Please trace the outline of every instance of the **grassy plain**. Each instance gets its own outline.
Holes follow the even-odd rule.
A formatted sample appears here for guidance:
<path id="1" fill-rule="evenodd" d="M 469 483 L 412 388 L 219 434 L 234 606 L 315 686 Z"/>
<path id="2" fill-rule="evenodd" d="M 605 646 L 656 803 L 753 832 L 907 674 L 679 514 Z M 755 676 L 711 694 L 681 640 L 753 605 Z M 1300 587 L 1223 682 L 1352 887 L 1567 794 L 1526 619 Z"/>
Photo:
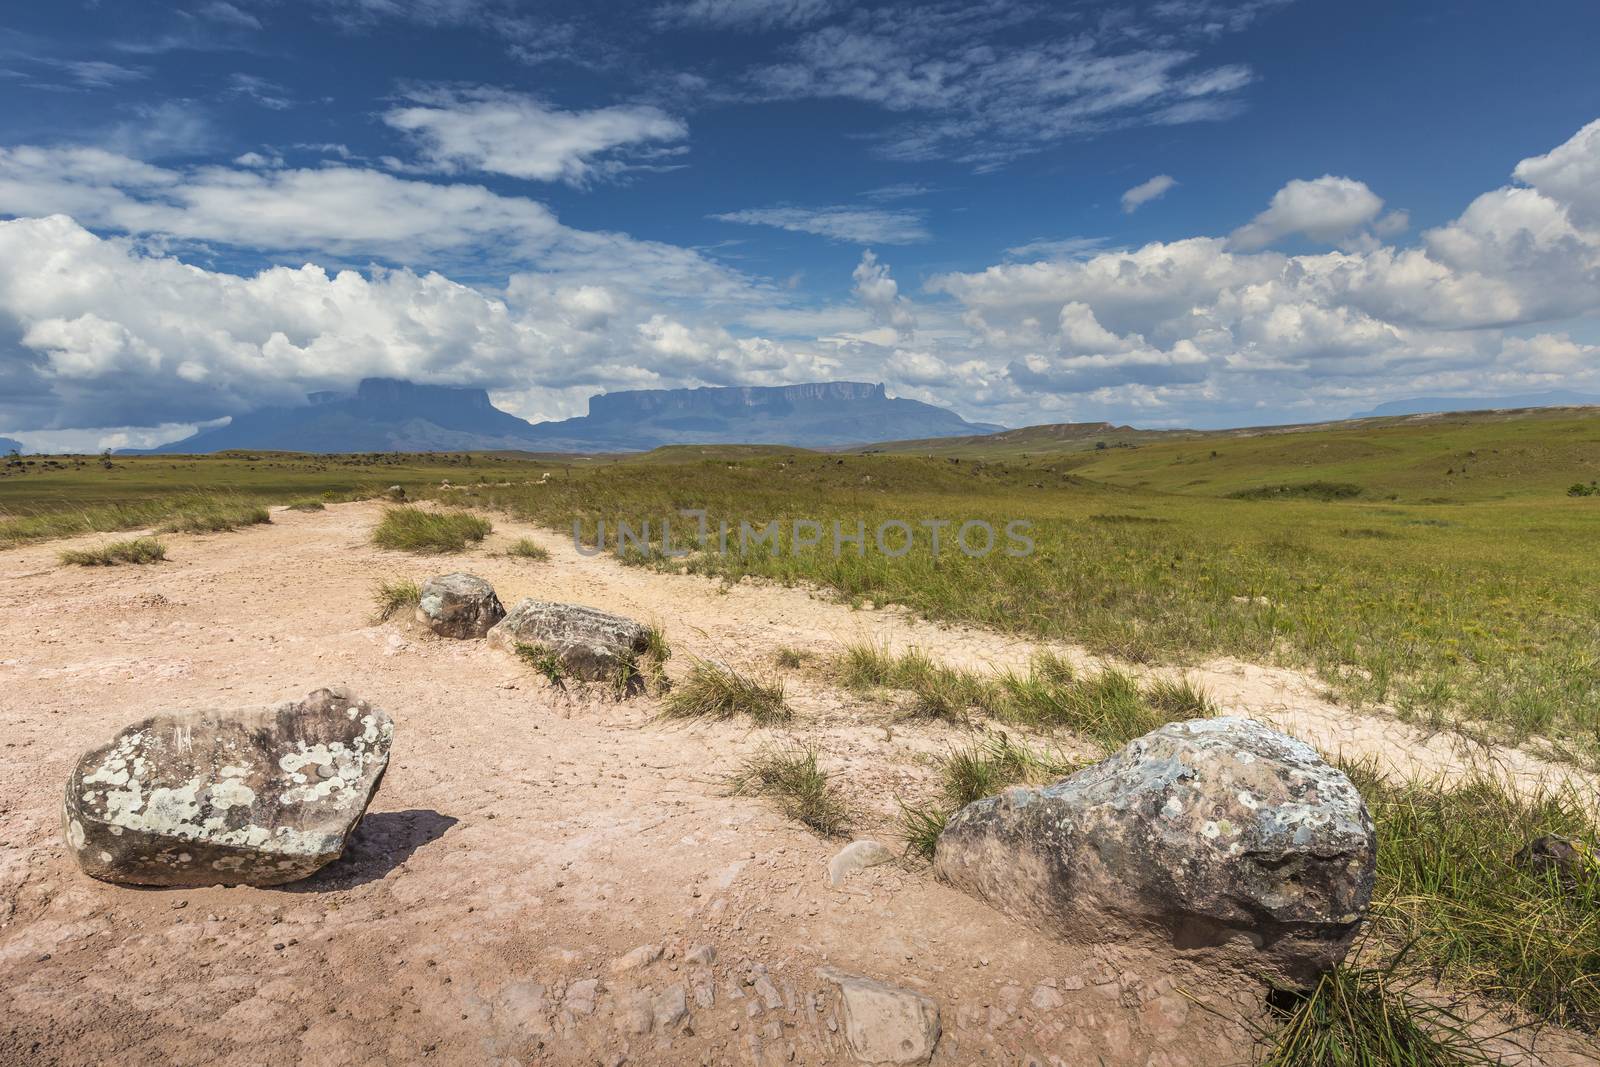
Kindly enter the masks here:
<path id="1" fill-rule="evenodd" d="M 675 447 L 636 457 L 561 458 L 510 454 L 330 457 L 264 453 L 192 457 L 115 457 L 109 470 L 95 457 L 33 462 L 0 478 L 0 547 L 36 536 L 151 526 L 217 492 L 267 502 L 371 495 L 395 483 L 443 502 L 503 509 L 569 533 L 576 520 L 591 539 L 602 519 L 613 545 L 619 520 L 650 528 L 658 544 L 664 516 L 681 546 L 694 525 L 678 509 L 706 511 L 712 550 L 652 563 L 732 579 L 748 574 L 822 585 L 853 601 L 901 604 L 928 616 L 1074 642 L 1133 662 L 1180 662 L 1220 654 L 1315 669 L 1334 692 L 1354 703 L 1384 702 L 1431 726 L 1458 725 L 1492 739 L 1546 735 L 1575 755 L 1600 760 L 1600 496 L 1569 496 L 1568 489 L 1600 480 L 1600 411 L 1557 410 L 1374 420 L 1294 430 L 1175 433 L 1044 427 L 971 440 L 877 446 L 848 454 L 768 446 Z M 1034 553 L 1012 558 L 1003 533 L 993 554 L 971 559 L 952 545 L 959 523 L 1029 521 Z M 775 519 L 787 533 L 799 519 L 821 524 L 821 544 L 796 552 L 738 545 L 741 521 L 758 528 Z M 895 518 L 912 526 L 915 548 L 898 559 L 876 550 L 872 532 Z M 847 538 L 864 525 L 866 545 L 833 547 L 834 521 Z M 936 555 L 924 521 L 949 520 Z M 716 544 L 723 520 L 731 527 L 726 553 Z"/>
<path id="2" fill-rule="evenodd" d="M 658 550 L 662 517 L 670 518 L 680 547 L 693 530 L 678 509 L 706 510 L 712 549 L 673 561 L 633 547 L 629 555 L 663 566 L 736 579 L 746 574 L 817 583 L 853 600 L 902 604 L 923 614 L 1030 635 L 1064 638 L 1137 663 L 1225 655 L 1315 669 L 1335 693 L 1356 704 L 1384 702 L 1429 725 L 1457 725 L 1494 740 L 1545 735 L 1578 756 L 1600 758 L 1600 497 L 1568 496 L 1568 487 L 1600 478 L 1600 413 L 1569 413 L 1459 416 L 1290 433 L 1160 438 L 1129 448 L 1081 448 L 995 459 L 974 443 L 966 455 L 831 454 L 765 449 L 726 454 L 703 448 L 663 450 L 645 459 L 584 470 L 546 485 L 472 489 L 468 499 L 569 531 L 575 518 L 591 540 L 602 519 L 613 547 L 619 519 L 638 529 L 649 519 Z M 956 525 L 967 519 L 1031 521 L 1032 555 L 970 558 L 951 546 Z M 739 545 L 739 524 L 777 521 L 788 532 L 796 519 L 823 523 L 822 544 L 795 552 Z M 895 559 L 873 546 L 873 530 L 891 518 L 911 524 L 916 549 Z M 847 537 L 866 527 L 866 549 L 833 544 L 833 521 Z M 923 521 L 951 520 L 936 556 Z M 1294 490 L 1318 484 L 1344 486 L 1333 498 Z M 718 545 L 723 520 L 730 528 L 726 553 Z"/>

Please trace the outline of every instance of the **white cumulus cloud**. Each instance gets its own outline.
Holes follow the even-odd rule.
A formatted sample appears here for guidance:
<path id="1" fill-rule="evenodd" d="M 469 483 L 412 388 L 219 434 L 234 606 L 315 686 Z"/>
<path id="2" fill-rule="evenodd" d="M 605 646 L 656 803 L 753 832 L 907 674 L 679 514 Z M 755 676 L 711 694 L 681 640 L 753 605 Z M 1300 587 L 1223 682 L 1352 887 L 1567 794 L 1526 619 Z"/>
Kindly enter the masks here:
<path id="1" fill-rule="evenodd" d="M 1259 250 L 1289 236 L 1304 236 L 1320 242 L 1331 243 L 1374 222 L 1383 208 L 1383 201 L 1364 183 L 1350 178 L 1326 175 L 1313 180 L 1291 180 L 1274 195 L 1268 208 L 1246 225 L 1234 231 L 1230 239 L 1233 247 L 1247 251 Z"/>

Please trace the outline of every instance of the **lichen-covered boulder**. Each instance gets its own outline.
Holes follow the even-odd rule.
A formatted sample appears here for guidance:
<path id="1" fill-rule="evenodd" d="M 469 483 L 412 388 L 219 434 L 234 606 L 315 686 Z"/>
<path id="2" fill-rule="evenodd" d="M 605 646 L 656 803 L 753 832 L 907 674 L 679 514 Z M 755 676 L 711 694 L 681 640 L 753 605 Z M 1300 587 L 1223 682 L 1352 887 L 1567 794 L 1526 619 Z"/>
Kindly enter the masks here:
<path id="1" fill-rule="evenodd" d="M 1142 936 L 1181 950 L 1199 951 L 1281 982 L 1303 984 L 1342 960 L 1372 897 L 1377 842 L 1372 821 L 1355 786 L 1307 745 L 1249 719 L 1225 717 L 1168 724 L 1134 741 L 1119 753 L 1045 789 L 1014 789 L 967 806 L 951 818 L 937 842 L 935 867 L 938 876 L 1034 926 L 1073 941 Z"/>
<path id="2" fill-rule="evenodd" d="M 260 709 L 163 713 L 135 723 L 81 757 L 66 786 L 63 824 L 68 845 L 83 871 L 100 880 L 141 885 L 178 886 L 225 884 L 273 885 L 302 879 L 338 858 L 376 791 L 387 764 L 393 728 L 390 716 L 343 690 L 319 689 L 298 702 Z"/>
<path id="3" fill-rule="evenodd" d="M 614 681 L 621 670 L 631 666 L 648 648 L 648 632 L 645 626 L 633 620 L 584 606 L 541 601 L 525 597 L 488 634 L 489 644 L 514 652 L 519 644 L 539 647 L 555 653 L 569 676 L 589 681 Z"/>
<path id="4" fill-rule="evenodd" d="M 482 638 L 505 617 L 505 611 L 490 582 L 467 573 L 457 572 L 430 578 L 423 584 L 415 615 L 417 620 L 438 635 L 460 639 Z"/>

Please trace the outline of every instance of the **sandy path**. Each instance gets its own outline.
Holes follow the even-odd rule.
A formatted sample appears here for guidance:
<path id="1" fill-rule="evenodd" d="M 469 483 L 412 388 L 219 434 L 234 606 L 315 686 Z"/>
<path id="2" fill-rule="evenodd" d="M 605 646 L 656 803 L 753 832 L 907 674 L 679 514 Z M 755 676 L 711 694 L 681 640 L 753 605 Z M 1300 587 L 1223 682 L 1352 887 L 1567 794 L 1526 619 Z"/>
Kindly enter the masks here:
<path id="1" fill-rule="evenodd" d="M 929 626 L 895 612 L 862 613 L 791 590 L 663 575 L 580 556 L 553 536 L 502 521 L 485 548 L 438 563 L 372 549 L 367 540 L 378 506 L 354 503 L 311 514 L 276 511 L 273 526 L 213 537 L 170 537 L 170 564 L 99 571 L 54 567 L 59 542 L 0 553 L 0 1063 L 830 1063 L 847 1061 L 833 991 L 813 973 L 823 963 L 924 990 L 940 1000 L 945 1031 L 936 1063 L 1210 1065 L 1248 1060 L 1245 1031 L 1189 1004 L 1179 987 L 1223 1012 L 1255 1011 L 1253 991 L 1145 954 L 1065 945 L 1037 936 L 910 866 L 872 868 L 835 891 L 822 878 L 832 845 L 779 818 L 759 800 L 726 796 L 723 777 L 770 734 L 738 727 L 661 725 L 648 698 L 620 704 L 562 695 L 482 642 L 451 642 L 368 619 L 373 582 L 463 567 L 492 580 L 507 604 L 524 595 L 579 601 L 661 623 L 677 651 L 765 669 L 779 645 L 827 649 L 859 638 L 919 645 L 966 664 L 1025 662 L 1031 647 L 994 634 Z M 58 841 L 59 790 L 76 755 L 131 719 L 161 708 L 253 704 L 295 697 L 328 683 L 346 683 L 395 715 L 398 736 L 385 784 L 346 858 L 307 882 L 277 890 L 141 891 L 95 883 L 78 873 Z M 946 726 L 890 722 L 889 709 L 842 697 L 814 678 L 790 676 L 791 702 L 874 832 L 884 835 L 896 795 L 927 788 L 925 757 L 953 741 Z M 1215 668 L 1218 694 L 1243 703 L 1262 686 L 1291 711 L 1312 698 L 1268 680 Z M 536 565 L 489 554 L 525 532 L 551 547 L 553 560 Z M 643 943 L 664 948 L 660 961 L 618 973 L 612 962 Z M 690 963 L 691 948 L 712 946 L 713 964 Z M 689 1016 L 669 1022 L 680 991 Z"/>

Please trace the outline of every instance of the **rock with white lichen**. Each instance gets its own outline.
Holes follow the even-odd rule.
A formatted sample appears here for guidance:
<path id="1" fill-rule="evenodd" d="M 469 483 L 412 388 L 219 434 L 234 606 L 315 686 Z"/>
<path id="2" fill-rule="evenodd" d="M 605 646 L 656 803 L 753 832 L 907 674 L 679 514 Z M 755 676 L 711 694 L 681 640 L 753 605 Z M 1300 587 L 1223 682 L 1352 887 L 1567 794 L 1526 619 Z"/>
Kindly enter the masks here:
<path id="1" fill-rule="evenodd" d="M 649 647 L 647 628 L 634 620 L 581 605 L 557 603 L 525 598 L 517 603 L 499 624 L 489 631 L 488 643 L 514 653 L 520 644 L 549 651 L 558 659 L 567 675 L 587 681 L 612 681 L 623 670 L 630 668 Z"/>
<path id="2" fill-rule="evenodd" d="M 450 638 L 467 639 L 484 637 L 505 615 L 505 611 L 491 584 L 483 579 L 467 573 L 458 572 L 429 578 L 422 586 L 415 618 L 435 633 Z"/>
<path id="3" fill-rule="evenodd" d="M 63 826 L 69 847 L 83 871 L 100 880 L 140 885 L 179 886 L 226 884 L 275 885 L 305 878 L 339 857 L 376 791 L 387 764 L 393 729 L 389 716 L 346 691 L 321 688 L 300 701 L 263 709 L 163 713 L 133 724 L 80 758 L 66 786 Z"/>
<path id="4" fill-rule="evenodd" d="M 1136 740 L 1112 757 L 1044 789 L 1017 788 L 969 805 L 951 818 L 937 842 L 935 869 L 940 877 L 1038 928 L 1078 942 L 1114 937 L 1146 937 L 1183 951 L 1197 952 L 1289 984 L 1304 984 L 1342 960 L 1370 903 L 1375 873 L 1376 841 L 1373 823 L 1354 784 L 1307 745 L 1251 720 L 1226 717 L 1168 724 Z"/>

